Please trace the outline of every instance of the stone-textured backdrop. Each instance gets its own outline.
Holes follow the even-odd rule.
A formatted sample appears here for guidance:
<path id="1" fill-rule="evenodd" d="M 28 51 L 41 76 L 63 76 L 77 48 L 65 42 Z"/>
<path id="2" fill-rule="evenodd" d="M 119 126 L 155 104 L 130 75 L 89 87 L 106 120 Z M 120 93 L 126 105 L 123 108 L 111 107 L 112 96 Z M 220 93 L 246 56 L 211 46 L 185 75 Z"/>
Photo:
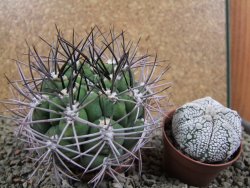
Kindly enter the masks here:
<path id="1" fill-rule="evenodd" d="M 105 30 L 112 26 L 119 32 L 123 29 L 127 34 L 127 38 L 136 41 L 140 36 L 142 38 L 139 52 L 143 53 L 148 49 L 150 53 L 158 53 L 159 58 L 169 60 L 165 63 L 171 63 L 171 70 L 166 74 L 166 78 L 173 83 L 173 87 L 169 90 L 170 96 L 170 101 L 177 106 L 194 99 L 205 96 L 211 96 L 226 105 L 226 58 L 225 54 L 226 50 L 225 45 L 225 0 L 149 0 L 145 1 L 125 0 L 36 0 L 1 0 L 0 5 L 0 81 L 1 85 L 0 96 L 1 99 L 9 97 L 9 93 L 7 83 L 4 77 L 4 72 L 13 79 L 19 77 L 14 66 L 15 62 L 10 59 L 18 59 L 25 60 L 25 56 L 20 54 L 27 53 L 27 47 L 25 43 L 25 39 L 31 44 L 35 44 L 39 52 L 45 54 L 48 52 L 45 44 L 40 41 L 38 35 L 50 41 L 54 39 L 56 31 L 55 24 L 63 31 L 64 36 L 71 36 L 73 27 L 79 36 L 84 35 L 86 30 L 89 31 L 92 26 L 97 25 Z"/>

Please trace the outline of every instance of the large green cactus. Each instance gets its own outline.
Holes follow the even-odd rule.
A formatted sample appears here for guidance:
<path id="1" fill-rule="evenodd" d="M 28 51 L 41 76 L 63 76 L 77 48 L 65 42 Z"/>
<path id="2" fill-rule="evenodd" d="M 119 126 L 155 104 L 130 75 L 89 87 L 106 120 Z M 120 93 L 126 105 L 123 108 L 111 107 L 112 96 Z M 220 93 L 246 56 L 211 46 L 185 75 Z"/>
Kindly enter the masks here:
<path id="1" fill-rule="evenodd" d="M 20 126 L 19 134 L 29 143 L 29 150 L 35 152 L 39 161 L 34 173 L 38 170 L 41 165 L 45 166 L 45 172 L 51 167 L 54 171 L 57 179 L 68 178 L 78 180 L 91 172 L 95 172 L 96 176 L 90 181 L 95 186 L 102 180 L 105 174 L 109 174 L 116 179 L 116 168 L 125 169 L 130 167 L 136 159 L 140 161 L 140 150 L 148 140 L 149 136 L 157 126 L 160 119 L 155 117 L 155 112 L 163 113 L 158 101 L 164 97 L 157 94 L 164 90 L 169 83 L 163 83 L 161 78 L 168 68 L 164 69 L 156 78 L 153 74 L 158 65 L 157 59 L 148 55 L 138 56 L 137 47 L 131 43 L 125 44 L 124 33 L 117 35 L 111 31 L 106 35 L 96 27 L 89 34 L 86 39 L 76 43 L 74 37 L 71 42 L 64 39 L 59 31 L 56 44 L 49 44 L 50 52 L 48 57 L 39 55 L 36 49 L 29 49 L 29 62 L 26 66 L 30 72 L 29 76 L 25 75 L 22 68 L 23 63 L 17 62 L 19 72 L 22 81 L 10 82 L 14 91 L 19 93 L 19 99 L 14 98 L 5 104 L 17 105 L 18 110 L 12 110 L 15 119 Z"/>
<path id="2" fill-rule="evenodd" d="M 241 119 L 237 113 L 237 112 L 225 107 L 210 97 L 206 97 L 186 104 L 181 107 L 177 109 L 173 117 L 172 126 L 172 130 L 174 138 L 181 150 L 187 154 L 195 159 L 209 163 L 224 162 L 228 160 L 235 152 L 239 148 L 241 141 Z"/>

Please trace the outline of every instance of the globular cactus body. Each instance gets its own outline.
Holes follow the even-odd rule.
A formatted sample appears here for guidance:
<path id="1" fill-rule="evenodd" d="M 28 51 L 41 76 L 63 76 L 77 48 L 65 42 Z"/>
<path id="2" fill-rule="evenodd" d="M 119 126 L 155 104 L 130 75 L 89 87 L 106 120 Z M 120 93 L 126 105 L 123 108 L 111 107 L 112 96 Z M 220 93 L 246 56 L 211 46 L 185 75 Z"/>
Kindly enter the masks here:
<path id="1" fill-rule="evenodd" d="M 31 79 L 25 76 L 20 64 L 17 63 L 23 86 L 16 82 L 17 87 L 10 82 L 14 89 L 21 96 L 19 101 L 15 99 L 13 104 L 21 108 L 14 113 L 17 122 L 20 126 L 19 135 L 25 138 L 29 145 L 29 150 L 34 152 L 39 160 L 34 174 L 43 163 L 46 168 L 45 173 L 49 168 L 53 170 L 58 181 L 64 178 L 78 180 L 86 174 L 95 172 L 96 176 L 89 182 L 96 186 L 103 178 L 106 173 L 116 179 L 116 167 L 127 169 L 132 165 L 135 159 L 141 161 L 140 151 L 147 141 L 152 132 L 158 125 L 159 119 L 155 119 L 152 113 L 165 114 L 158 102 L 164 97 L 157 94 L 166 89 L 169 84 L 161 82 L 161 78 L 168 68 L 167 66 L 157 77 L 152 76 L 159 63 L 148 55 L 142 56 L 137 55 L 137 46 L 133 47 L 132 43 L 125 44 L 123 31 L 118 37 L 111 31 L 107 36 L 95 27 L 90 33 L 86 39 L 77 45 L 74 38 L 72 42 L 65 40 L 59 31 L 57 43 L 50 45 L 50 56 L 46 58 L 38 54 L 36 49 L 29 49 L 29 64 Z"/>
<path id="2" fill-rule="evenodd" d="M 237 113 L 237 112 L 225 107 L 216 101 L 209 97 L 199 99 L 185 105 L 177 109 L 173 117 L 172 126 L 172 130 L 174 138 L 181 150 L 193 158 L 197 160 L 203 161 L 209 163 L 225 162 L 234 154 L 239 147 L 241 142 L 241 119 Z"/>

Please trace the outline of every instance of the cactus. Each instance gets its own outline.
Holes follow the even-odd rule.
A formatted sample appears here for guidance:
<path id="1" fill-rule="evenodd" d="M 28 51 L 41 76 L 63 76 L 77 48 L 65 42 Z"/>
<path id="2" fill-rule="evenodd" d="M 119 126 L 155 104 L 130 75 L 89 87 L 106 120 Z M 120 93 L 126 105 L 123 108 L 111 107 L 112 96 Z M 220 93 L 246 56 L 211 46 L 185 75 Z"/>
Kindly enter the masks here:
<path id="1" fill-rule="evenodd" d="M 239 147 L 241 143 L 241 136 L 242 132 L 241 123 L 241 119 L 237 113 L 237 112 L 225 107 L 210 97 L 204 97 L 206 98 L 199 99 L 187 104 L 177 109 L 173 117 L 172 126 L 172 131 L 174 139 L 179 147 L 181 151 L 193 158 L 200 161 L 208 163 L 213 163 L 224 162 L 230 159 L 230 158 L 236 151 Z"/>
<path id="2" fill-rule="evenodd" d="M 49 169 L 53 170 L 55 176 L 59 183 L 66 178 L 80 181 L 87 174 L 96 174 L 90 182 L 96 187 L 106 174 L 117 180 L 117 168 L 125 170 L 131 167 L 135 161 L 139 160 L 139 169 L 141 169 L 141 149 L 148 141 L 153 132 L 159 125 L 160 119 L 154 115 L 165 114 L 159 103 L 164 96 L 158 94 L 167 89 L 170 85 L 161 78 L 169 67 L 164 68 L 158 75 L 154 76 L 155 69 L 160 65 L 158 60 L 149 55 L 138 55 L 137 50 L 139 41 L 135 46 L 132 42 L 125 43 L 124 32 L 117 35 L 112 30 L 105 35 L 98 27 L 94 27 L 85 39 L 77 43 L 74 36 L 71 42 L 66 40 L 58 29 L 57 42 L 50 44 L 43 39 L 50 48 L 49 56 L 41 56 L 35 48 L 29 48 L 29 60 L 27 64 L 17 61 L 17 65 L 21 80 L 11 81 L 7 78 L 12 87 L 15 98 L 3 103 L 10 105 L 14 105 L 16 110 L 8 108 L 12 113 L 12 118 L 20 125 L 19 136 L 29 145 L 27 149 L 36 155 L 35 161 L 37 166 L 31 176 L 35 174 L 41 166 L 45 168 L 41 180 Z M 25 74 L 23 66 L 28 67 L 29 75 Z"/>

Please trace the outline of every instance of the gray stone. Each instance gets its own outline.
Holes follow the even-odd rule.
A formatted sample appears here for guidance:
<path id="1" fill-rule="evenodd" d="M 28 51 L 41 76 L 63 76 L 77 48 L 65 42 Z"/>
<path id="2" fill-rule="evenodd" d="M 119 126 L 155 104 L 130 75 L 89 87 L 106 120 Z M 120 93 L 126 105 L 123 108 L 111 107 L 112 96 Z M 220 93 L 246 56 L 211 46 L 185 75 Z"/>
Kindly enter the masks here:
<path id="1" fill-rule="evenodd" d="M 227 182 L 224 182 L 222 183 L 223 187 L 227 188 L 231 187 L 231 184 Z"/>
<path id="2" fill-rule="evenodd" d="M 133 175 L 131 178 L 136 181 L 139 181 L 139 176 L 137 175 Z"/>
<path id="3" fill-rule="evenodd" d="M 112 183 L 112 186 L 115 188 L 123 188 L 123 185 L 125 184 L 121 183 Z"/>
<path id="4" fill-rule="evenodd" d="M 1 161 L 0 160 L 0 165 L 4 166 L 8 166 L 9 161 L 7 160 L 9 159 L 5 159 Z"/>
<path id="5" fill-rule="evenodd" d="M 250 184 L 250 177 L 245 177 L 244 180 L 245 185 L 249 186 Z"/>
<path id="6" fill-rule="evenodd" d="M 236 184 L 240 187 L 242 187 L 244 182 L 238 181 L 240 182 L 236 182 Z"/>
<path id="7" fill-rule="evenodd" d="M 133 186 L 131 185 L 126 185 L 126 188 L 133 188 Z"/>
<path id="8" fill-rule="evenodd" d="M 25 182 L 22 184 L 23 188 L 27 188 L 28 186 L 28 184 L 29 183 Z"/>
<path id="9" fill-rule="evenodd" d="M 237 161 L 234 163 L 234 167 L 235 167 L 241 170 L 244 170 L 245 166 L 245 164 L 241 161 Z"/>
<path id="10" fill-rule="evenodd" d="M 104 181 L 100 183 L 99 188 L 108 188 L 108 183 L 105 181 Z"/>
<path id="11" fill-rule="evenodd" d="M 34 170 L 30 167 L 26 167 L 26 165 L 20 172 L 21 175 L 24 175 L 29 173 L 33 171 Z"/>
<path id="12" fill-rule="evenodd" d="M 145 174 L 144 175 L 143 173 L 142 178 L 146 185 L 151 186 L 154 184 L 155 184 L 156 181 L 153 179 L 151 179 L 147 178 Z"/>
<path id="13" fill-rule="evenodd" d="M 245 165 L 249 167 L 250 167 L 250 158 L 245 158 L 244 161 Z"/>
<path id="14" fill-rule="evenodd" d="M 7 183 L 11 184 L 12 183 L 13 175 L 9 175 L 6 180 Z"/>
<path id="15" fill-rule="evenodd" d="M 126 181 L 125 186 L 127 188 L 133 188 L 135 186 L 132 185 L 132 181 L 131 183 L 128 179 L 128 181 Z"/>
<path id="16" fill-rule="evenodd" d="M 123 172 L 122 174 L 121 172 L 120 176 L 117 176 L 117 180 L 118 179 L 120 183 L 125 183 L 126 182 L 126 178 Z"/>
<path id="17" fill-rule="evenodd" d="M 13 160 L 10 162 L 10 166 L 14 165 L 18 165 L 21 161 L 20 159 L 16 159 L 14 160 Z"/>
<path id="18" fill-rule="evenodd" d="M 4 168 L 4 167 L 0 165 L 0 175 L 4 174 L 5 173 Z"/>
<path id="19" fill-rule="evenodd" d="M 12 173 L 14 176 L 18 176 L 20 173 L 20 171 L 15 169 Z"/>

